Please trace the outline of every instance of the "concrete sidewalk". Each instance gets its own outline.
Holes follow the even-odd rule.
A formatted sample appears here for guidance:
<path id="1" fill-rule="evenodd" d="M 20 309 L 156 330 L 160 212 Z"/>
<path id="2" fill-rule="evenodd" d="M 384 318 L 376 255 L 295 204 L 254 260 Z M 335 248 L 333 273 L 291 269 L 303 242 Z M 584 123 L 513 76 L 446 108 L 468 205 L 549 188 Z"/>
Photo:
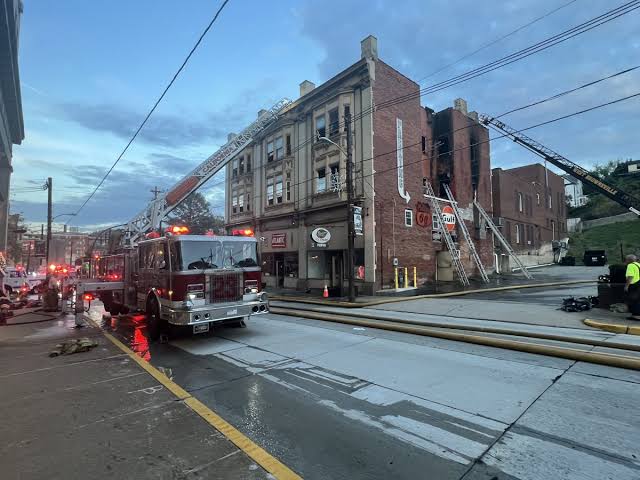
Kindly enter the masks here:
<path id="1" fill-rule="evenodd" d="M 34 321 L 26 324 L 0 327 L 0 451 L 3 480 L 132 478 L 141 479 L 168 479 L 189 478 L 260 479 L 273 478 L 237 447 L 112 343 L 96 328 L 73 329 L 74 317 L 43 319 L 42 315 L 28 314 L 20 317 L 21 322 Z M 59 342 L 87 336 L 99 344 L 89 352 L 51 358 L 47 355 Z"/>

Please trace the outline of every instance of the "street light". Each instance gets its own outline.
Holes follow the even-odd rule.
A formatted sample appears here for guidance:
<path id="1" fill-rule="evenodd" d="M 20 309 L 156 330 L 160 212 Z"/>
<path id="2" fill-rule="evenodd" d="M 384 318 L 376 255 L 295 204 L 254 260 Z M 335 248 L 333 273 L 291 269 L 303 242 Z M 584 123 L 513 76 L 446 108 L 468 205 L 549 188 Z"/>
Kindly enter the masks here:
<path id="1" fill-rule="evenodd" d="M 347 140 L 347 149 L 346 151 L 339 145 L 325 136 L 318 135 L 318 141 L 329 143 L 337 147 L 346 157 L 346 178 L 348 213 L 347 225 L 348 227 L 347 249 L 348 289 L 348 296 L 349 302 L 355 302 L 354 271 L 354 242 L 355 238 L 354 215 L 353 167 L 352 162 L 352 136 L 351 117 L 350 113 L 346 113 L 344 117 L 344 123 L 346 127 Z"/>

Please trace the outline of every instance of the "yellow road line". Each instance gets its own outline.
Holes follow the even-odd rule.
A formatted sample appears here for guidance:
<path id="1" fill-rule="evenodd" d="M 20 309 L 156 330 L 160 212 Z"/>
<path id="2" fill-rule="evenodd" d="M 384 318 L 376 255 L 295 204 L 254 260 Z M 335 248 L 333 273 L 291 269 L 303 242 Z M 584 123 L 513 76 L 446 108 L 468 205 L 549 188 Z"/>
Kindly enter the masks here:
<path id="1" fill-rule="evenodd" d="M 112 335 L 100 329 L 106 338 L 125 353 L 166 388 L 205 420 L 269 473 L 279 480 L 303 480 L 300 476 L 251 440 L 213 411 L 149 363 L 143 359 Z"/>

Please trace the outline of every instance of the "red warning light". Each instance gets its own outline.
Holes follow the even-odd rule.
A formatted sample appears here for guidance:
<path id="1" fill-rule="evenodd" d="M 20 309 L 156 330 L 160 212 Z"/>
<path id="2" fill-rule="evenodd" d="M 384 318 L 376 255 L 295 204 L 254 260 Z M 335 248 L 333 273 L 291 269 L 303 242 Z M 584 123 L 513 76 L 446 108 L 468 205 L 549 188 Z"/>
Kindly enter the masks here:
<path id="1" fill-rule="evenodd" d="M 54 271 L 56 270 L 56 266 L 55 264 L 51 264 L 50 266 L 49 264 L 49 270 Z"/>
<path id="2" fill-rule="evenodd" d="M 189 234 L 190 231 L 188 227 L 184 226 L 179 226 L 175 225 L 167 228 L 166 232 L 171 234 L 174 235 L 180 235 Z"/>
<path id="3" fill-rule="evenodd" d="M 90 302 L 91 301 L 94 299 L 93 295 L 90 293 L 85 293 L 83 296 L 83 300 Z"/>
<path id="4" fill-rule="evenodd" d="M 232 236 L 254 236 L 254 233 L 252 229 L 236 229 L 232 230 Z"/>

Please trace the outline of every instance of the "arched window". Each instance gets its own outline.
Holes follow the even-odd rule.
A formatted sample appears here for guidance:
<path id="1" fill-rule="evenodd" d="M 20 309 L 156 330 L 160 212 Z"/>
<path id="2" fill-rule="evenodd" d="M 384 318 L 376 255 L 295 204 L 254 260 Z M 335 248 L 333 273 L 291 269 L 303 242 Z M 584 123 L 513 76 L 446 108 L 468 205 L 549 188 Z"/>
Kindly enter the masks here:
<path id="1" fill-rule="evenodd" d="M 523 212 L 524 209 L 523 204 L 523 195 L 520 191 L 518 194 L 518 206 L 519 212 Z"/>
<path id="2" fill-rule="evenodd" d="M 518 244 L 522 243 L 520 241 L 520 231 L 519 224 L 516 224 L 515 226 L 515 230 L 516 242 Z"/>

